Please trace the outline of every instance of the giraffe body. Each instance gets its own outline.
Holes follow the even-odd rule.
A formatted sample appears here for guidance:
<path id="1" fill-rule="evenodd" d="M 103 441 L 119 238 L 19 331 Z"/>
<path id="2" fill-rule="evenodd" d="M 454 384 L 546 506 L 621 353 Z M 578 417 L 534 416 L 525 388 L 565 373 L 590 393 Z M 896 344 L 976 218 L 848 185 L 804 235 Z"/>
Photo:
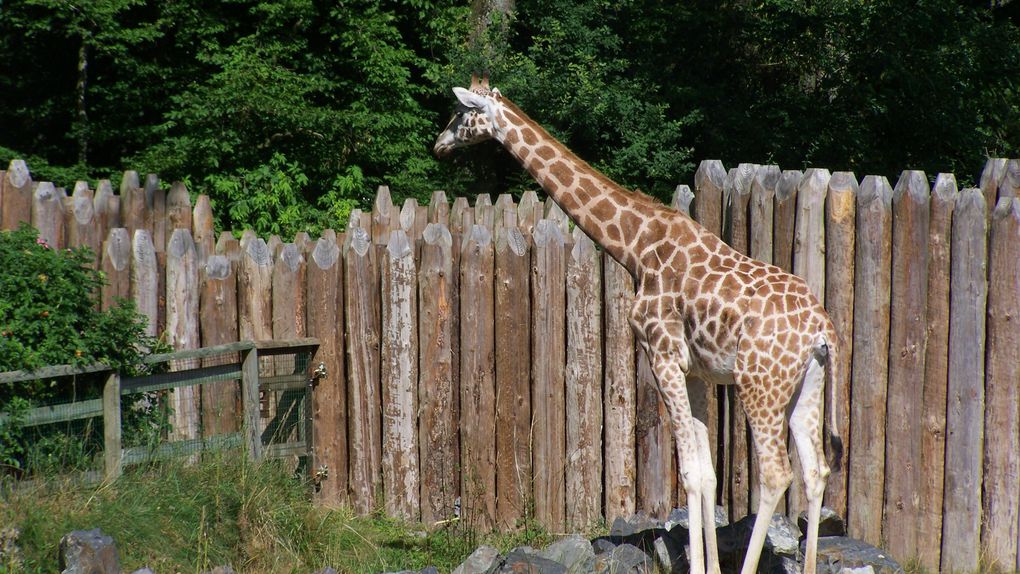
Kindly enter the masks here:
<path id="1" fill-rule="evenodd" d="M 435 145 L 439 157 L 455 148 L 490 139 L 499 140 L 579 227 L 629 271 L 638 284 L 630 321 L 637 340 L 648 354 L 661 396 L 667 406 L 678 449 L 682 482 L 689 495 L 691 573 L 719 572 L 714 524 L 716 482 L 706 427 L 692 416 L 686 384 L 689 375 L 718 384 L 734 384 L 749 422 L 761 472 L 759 508 L 742 573 L 755 573 L 770 518 L 793 476 L 786 446 L 787 420 L 801 459 L 809 509 L 805 573 L 815 573 L 818 519 L 828 469 L 822 446 L 823 393 L 827 382 L 831 394 L 838 340 L 827 314 L 802 279 L 737 252 L 687 216 L 641 194 L 625 190 L 581 160 L 497 91 L 475 81 L 470 90 L 454 88 L 461 105 Z M 838 462 L 839 438 L 831 437 Z"/>

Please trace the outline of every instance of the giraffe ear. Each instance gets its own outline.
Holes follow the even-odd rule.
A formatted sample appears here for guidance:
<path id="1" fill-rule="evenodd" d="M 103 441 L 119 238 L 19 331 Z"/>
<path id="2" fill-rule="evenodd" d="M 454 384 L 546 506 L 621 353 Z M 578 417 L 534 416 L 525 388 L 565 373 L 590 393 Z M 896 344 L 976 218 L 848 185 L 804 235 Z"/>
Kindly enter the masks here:
<path id="1" fill-rule="evenodd" d="M 452 89 L 458 99 L 464 106 L 477 109 L 485 109 L 487 102 L 484 97 L 463 88 L 456 87 Z"/>

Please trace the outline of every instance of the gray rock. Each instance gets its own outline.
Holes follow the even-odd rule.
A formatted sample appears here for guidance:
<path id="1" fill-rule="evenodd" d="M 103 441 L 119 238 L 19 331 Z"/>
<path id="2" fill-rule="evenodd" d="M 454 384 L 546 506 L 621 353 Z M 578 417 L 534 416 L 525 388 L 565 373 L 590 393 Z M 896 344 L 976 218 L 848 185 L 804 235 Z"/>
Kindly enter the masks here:
<path id="1" fill-rule="evenodd" d="M 315 572 L 314 574 L 338 574 L 336 570 L 334 568 L 327 566 Z"/>
<path id="2" fill-rule="evenodd" d="M 675 528 L 674 530 L 668 531 L 654 540 L 654 557 L 659 571 L 674 574 L 684 574 L 690 570 L 688 550 L 689 544 L 689 532 L 683 528 Z"/>
<path id="3" fill-rule="evenodd" d="M 74 531 L 66 535 L 61 539 L 59 547 L 59 562 L 62 574 L 121 574 L 118 552 L 112 538 L 103 534 L 98 528 L 90 531 Z"/>
<path id="4" fill-rule="evenodd" d="M 671 511 L 664 524 L 665 530 L 672 530 L 676 525 L 689 530 L 689 511 L 687 507 L 682 507 Z M 720 506 L 716 506 L 715 511 L 715 520 L 717 528 L 727 525 L 729 523 L 725 509 Z"/>
<path id="5" fill-rule="evenodd" d="M 499 554 L 498 550 L 490 546 L 483 545 L 478 548 L 461 564 L 450 574 L 483 574 L 489 571 L 499 558 Z"/>
<path id="6" fill-rule="evenodd" d="M 655 519 L 642 512 L 639 512 L 627 518 L 618 517 L 613 523 L 610 530 L 610 536 L 627 536 L 639 533 L 643 531 L 663 528 L 663 522 Z"/>
<path id="7" fill-rule="evenodd" d="M 433 566 L 429 566 L 421 570 L 405 570 L 387 574 L 438 574 L 438 570 Z"/>
<path id="8" fill-rule="evenodd" d="M 855 571 L 870 567 L 875 574 L 901 574 L 904 570 L 898 563 L 887 555 L 880 549 L 864 542 L 844 537 L 825 537 L 818 540 L 818 574 L 842 574 L 847 570 Z"/>
<path id="9" fill-rule="evenodd" d="M 539 552 L 539 556 L 556 562 L 564 566 L 569 573 L 590 573 L 594 567 L 595 561 L 595 553 L 591 542 L 579 535 L 572 535 L 555 542 Z"/>
<path id="10" fill-rule="evenodd" d="M 598 574 L 650 574 L 654 572 L 654 561 L 644 552 L 635 546 L 628 544 L 620 544 L 611 551 L 600 555 L 597 559 L 594 572 Z"/>
<path id="11" fill-rule="evenodd" d="M 601 538 L 598 538 L 592 541 L 591 545 L 595 554 L 600 555 L 611 551 L 618 545 L 605 537 Z"/>
<path id="12" fill-rule="evenodd" d="M 143 567 L 143 568 L 137 570 L 131 573 L 134 574 L 156 574 L 151 569 L 147 567 Z"/>
<path id="13" fill-rule="evenodd" d="M 820 516 L 819 527 L 819 537 L 846 536 L 846 529 L 844 520 L 834 511 L 827 507 L 822 507 Z M 797 524 L 803 534 L 807 532 L 807 513 L 802 511 L 798 517 Z"/>
<path id="14" fill-rule="evenodd" d="M 783 515 L 775 514 L 772 518 L 759 561 L 759 572 L 770 572 L 782 566 L 782 558 L 786 557 L 795 560 L 799 558 L 799 543 L 800 533 L 793 521 Z M 737 571 L 741 569 L 753 529 L 755 515 L 749 515 L 734 523 L 717 529 L 720 563 L 722 571 Z"/>
<path id="15" fill-rule="evenodd" d="M 768 574 L 801 574 L 802 570 L 800 563 L 795 559 L 785 556 L 780 556 L 777 561 L 773 562 L 768 570 L 767 569 Z"/>
<path id="16" fill-rule="evenodd" d="M 489 574 L 567 574 L 567 568 L 559 563 L 541 556 L 531 548 L 524 547 L 510 551 L 498 566 L 489 570 Z"/>

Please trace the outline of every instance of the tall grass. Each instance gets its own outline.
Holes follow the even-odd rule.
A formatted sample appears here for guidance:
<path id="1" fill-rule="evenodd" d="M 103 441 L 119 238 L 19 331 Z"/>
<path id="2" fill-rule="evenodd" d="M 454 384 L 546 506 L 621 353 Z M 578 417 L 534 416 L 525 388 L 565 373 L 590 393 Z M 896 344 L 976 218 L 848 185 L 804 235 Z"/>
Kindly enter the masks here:
<path id="1" fill-rule="evenodd" d="M 0 566 L 0 572 L 37 573 L 58 571 L 58 548 L 60 537 L 73 530 L 98 528 L 115 539 L 125 573 L 147 566 L 157 573 L 201 573 L 219 565 L 230 565 L 240 573 L 309 573 L 329 565 L 341 572 L 368 573 L 423 568 L 431 564 L 446 572 L 461 562 L 483 540 L 455 528 L 426 533 L 423 529 L 379 516 L 357 518 L 347 509 L 324 509 L 313 504 L 309 489 L 279 462 L 252 463 L 239 456 L 228 454 L 211 457 L 195 465 L 164 464 L 131 470 L 113 483 L 88 487 L 66 481 L 52 480 L 16 490 L 5 488 L 0 495 L 0 525 L 16 527 L 20 532 L 21 564 Z M 502 546 L 536 538 L 534 530 L 490 542 Z"/>

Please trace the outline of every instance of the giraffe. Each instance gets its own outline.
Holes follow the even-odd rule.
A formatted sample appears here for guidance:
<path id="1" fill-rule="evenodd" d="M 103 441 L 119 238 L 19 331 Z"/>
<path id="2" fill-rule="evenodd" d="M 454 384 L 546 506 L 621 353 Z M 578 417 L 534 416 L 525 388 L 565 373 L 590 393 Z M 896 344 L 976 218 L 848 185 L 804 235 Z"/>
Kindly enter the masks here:
<path id="1" fill-rule="evenodd" d="M 716 384 L 734 384 L 751 427 L 754 448 L 759 462 L 759 503 L 742 574 L 756 573 L 771 516 L 794 477 L 786 446 L 787 425 L 800 456 L 809 508 L 804 573 L 816 572 L 818 527 L 823 492 L 830 469 L 823 452 L 822 431 L 826 384 L 830 404 L 835 400 L 838 339 L 829 316 L 802 279 L 737 252 L 685 214 L 669 208 L 639 192 L 629 192 L 584 162 L 487 82 L 473 77 L 470 89 L 453 88 L 459 104 L 452 119 L 433 145 L 439 158 L 458 148 L 494 138 L 510 152 L 576 224 L 634 277 L 638 288 L 629 321 L 638 341 L 650 360 L 659 392 L 666 405 L 680 458 L 681 480 L 688 495 L 691 573 L 719 573 L 714 517 L 716 479 L 705 425 L 693 417 L 685 381 L 691 375 Z M 834 469 L 838 470 L 842 444 L 830 406 L 829 440 Z"/>

